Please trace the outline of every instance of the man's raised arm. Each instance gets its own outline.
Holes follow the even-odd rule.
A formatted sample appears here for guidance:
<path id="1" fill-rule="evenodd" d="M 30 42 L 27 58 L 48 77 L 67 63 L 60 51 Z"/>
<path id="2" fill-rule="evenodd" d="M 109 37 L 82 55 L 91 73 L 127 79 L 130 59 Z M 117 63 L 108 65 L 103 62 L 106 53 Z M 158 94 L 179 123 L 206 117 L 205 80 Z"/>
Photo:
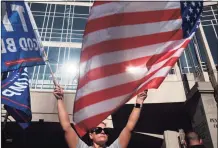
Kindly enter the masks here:
<path id="1" fill-rule="evenodd" d="M 72 148 L 76 148 L 77 143 L 79 138 L 77 134 L 71 126 L 68 114 L 65 107 L 63 99 L 64 97 L 62 88 L 59 87 L 61 86 L 56 86 L 55 90 L 54 91 L 54 95 L 56 98 L 58 102 L 58 112 L 59 120 L 63 130 L 64 130 L 65 134 L 65 138 L 69 147 Z"/>
<path id="2" fill-rule="evenodd" d="M 141 110 L 141 108 L 145 99 L 147 98 L 147 90 L 145 90 L 145 91 L 141 93 L 138 96 L 137 94 L 136 104 L 130 115 L 127 123 L 125 127 L 122 131 L 119 137 L 119 142 L 121 146 L 121 148 L 125 148 L 127 147 L 131 137 L 131 133 L 133 130 L 140 116 Z"/>

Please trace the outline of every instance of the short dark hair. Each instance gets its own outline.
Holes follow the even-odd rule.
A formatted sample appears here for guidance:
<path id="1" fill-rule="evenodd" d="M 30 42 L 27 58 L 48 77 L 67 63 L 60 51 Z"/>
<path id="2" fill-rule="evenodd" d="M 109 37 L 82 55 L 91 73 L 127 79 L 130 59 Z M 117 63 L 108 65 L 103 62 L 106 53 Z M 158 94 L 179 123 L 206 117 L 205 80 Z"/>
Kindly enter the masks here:
<path id="1" fill-rule="evenodd" d="M 194 131 L 190 131 L 186 133 L 186 141 L 189 145 L 190 141 L 200 141 L 201 139 L 201 137 Z"/>

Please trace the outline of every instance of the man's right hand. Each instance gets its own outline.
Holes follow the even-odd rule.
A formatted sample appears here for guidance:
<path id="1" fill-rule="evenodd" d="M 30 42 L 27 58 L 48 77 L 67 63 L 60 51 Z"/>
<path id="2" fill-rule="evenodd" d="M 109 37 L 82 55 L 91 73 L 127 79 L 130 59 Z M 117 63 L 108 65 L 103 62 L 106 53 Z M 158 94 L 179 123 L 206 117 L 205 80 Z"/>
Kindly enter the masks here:
<path id="1" fill-rule="evenodd" d="M 64 95 L 63 89 L 58 85 L 56 85 L 53 93 L 57 100 L 59 99 L 63 99 Z"/>

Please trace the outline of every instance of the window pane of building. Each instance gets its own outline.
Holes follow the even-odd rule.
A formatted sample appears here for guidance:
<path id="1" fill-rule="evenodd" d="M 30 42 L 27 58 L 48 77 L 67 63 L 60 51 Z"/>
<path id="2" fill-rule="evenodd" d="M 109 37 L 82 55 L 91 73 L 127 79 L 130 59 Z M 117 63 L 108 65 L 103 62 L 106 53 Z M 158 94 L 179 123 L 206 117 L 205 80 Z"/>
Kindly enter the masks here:
<path id="1" fill-rule="evenodd" d="M 49 41 L 70 42 L 82 42 L 83 33 L 84 33 L 85 26 L 89 13 L 89 11 L 90 7 L 86 6 L 63 5 L 57 4 L 49 4 L 31 3 L 31 9 L 35 18 L 37 26 L 38 26 L 42 41 Z M 41 7 L 42 6 L 44 7 L 43 11 L 45 12 L 42 12 Z"/>
<path id="2" fill-rule="evenodd" d="M 207 26 L 209 27 L 204 27 L 205 34 L 207 38 L 208 43 L 213 57 L 215 64 L 218 64 L 218 49 L 217 51 L 218 47 L 218 40 L 215 35 L 214 28 L 213 30 L 212 26 Z"/>
<path id="3" fill-rule="evenodd" d="M 75 13 L 78 14 L 89 14 L 89 7 L 85 6 L 75 6 Z"/>
<path id="4" fill-rule="evenodd" d="M 63 14 L 65 11 L 65 5 L 56 5 L 56 13 L 58 13 L 58 12 Z"/>
<path id="5" fill-rule="evenodd" d="M 202 24 L 207 40 L 208 43 L 210 48 L 213 59 L 216 65 L 218 64 L 218 53 L 217 49 L 218 45 L 218 19 L 217 21 L 218 15 L 218 6 L 216 5 L 212 5 L 214 6 L 208 6 L 204 7 L 203 13 L 201 18 Z"/>
<path id="6" fill-rule="evenodd" d="M 47 4 L 37 3 L 35 3 L 31 5 L 31 10 L 34 11 L 39 11 L 44 13 L 46 10 L 46 8 Z M 40 8 L 40 9 L 39 10 L 39 8 Z"/>
<path id="7" fill-rule="evenodd" d="M 86 23 L 87 19 L 85 18 L 75 18 L 74 20 L 73 29 L 78 30 L 84 30 L 85 28 Z"/>

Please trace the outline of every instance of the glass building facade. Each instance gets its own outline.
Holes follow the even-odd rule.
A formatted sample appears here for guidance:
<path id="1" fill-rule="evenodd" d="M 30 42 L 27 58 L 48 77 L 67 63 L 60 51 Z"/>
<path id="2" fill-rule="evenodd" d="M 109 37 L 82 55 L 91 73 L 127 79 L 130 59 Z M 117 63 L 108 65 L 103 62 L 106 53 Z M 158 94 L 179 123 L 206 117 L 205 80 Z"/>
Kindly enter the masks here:
<path id="1" fill-rule="evenodd" d="M 42 41 L 46 41 L 67 42 L 77 42 L 81 43 L 86 22 L 88 18 L 90 7 L 88 6 L 63 5 L 60 4 L 40 3 L 31 3 L 30 6 L 32 12 L 38 28 L 41 35 Z"/>
<path id="2" fill-rule="evenodd" d="M 218 5 L 213 5 L 211 6 L 205 6 L 204 9 L 201 19 L 202 24 L 207 40 L 208 43 L 213 57 L 214 62 L 217 68 L 218 64 Z"/>
<path id="3" fill-rule="evenodd" d="M 75 5 L 70 2 L 67 3 L 63 2 L 51 2 L 45 3 L 37 2 L 29 3 L 32 12 L 35 20 L 44 45 L 45 50 L 52 69 L 59 82 L 64 88 L 66 90 L 75 90 L 77 85 L 77 78 L 78 68 L 80 56 L 80 52 L 82 45 L 83 34 L 85 29 L 85 27 L 89 14 L 92 5 L 92 1 L 88 2 L 83 2 L 82 1 L 83 5 Z M 206 61 L 201 39 L 199 38 L 198 34 L 197 34 L 182 55 L 179 61 L 179 66 L 181 69 L 181 73 L 198 73 L 204 70 L 206 71 L 205 64 L 206 66 Z M 218 43 L 217 37 L 218 27 L 217 19 L 218 17 L 218 5 L 204 7 L 202 17 L 202 25 L 205 31 L 206 36 L 212 53 L 215 64 L 217 65 L 218 61 L 218 55 L 217 51 Z M 30 76 L 31 80 L 31 89 L 49 89 L 53 88 L 53 84 L 49 68 L 46 64 L 45 66 L 37 66 L 29 69 Z M 173 68 L 169 74 L 174 75 L 175 71 Z"/>
<path id="4" fill-rule="evenodd" d="M 63 2 L 55 3 L 48 2 L 50 3 L 29 3 L 30 7 L 38 28 L 43 43 L 47 43 L 44 48 L 48 57 L 49 62 L 51 65 L 52 70 L 60 84 L 63 84 L 63 87 L 68 90 L 76 89 L 77 81 L 76 83 L 76 78 L 78 70 L 78 66 L 80 57 L 80 51 L 82 44 L 83 33 L 85 28 L 86 22 L 88 18 L 91 4 L 91 2 L 86 2 L 88 6 L 79 6 L 71 4 L 67 5 Z M 31 80 L 31 89 L 52 89 L 53 85 L 49 67 L 46 65 L 42 66 L 37 66 L 29 69 Z"/>

